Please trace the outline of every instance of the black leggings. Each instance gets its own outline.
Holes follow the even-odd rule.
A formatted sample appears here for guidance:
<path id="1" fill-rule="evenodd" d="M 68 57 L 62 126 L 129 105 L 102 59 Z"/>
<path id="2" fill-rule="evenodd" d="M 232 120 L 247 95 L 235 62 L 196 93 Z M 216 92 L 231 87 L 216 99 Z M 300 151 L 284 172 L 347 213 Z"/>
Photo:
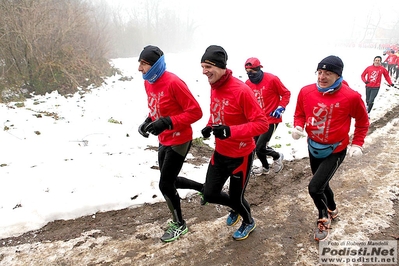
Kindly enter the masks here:
<path id="1" fill-rule="evenodd" d="M 162 193 L 171 212 L 172 213 L 173 221 L 182 224 L 183 222 L 180 199 L 177 189 L 193 189 L 199 191 L 203 191 L 203 184 L 194 181 L 183 177 L 177 176 L 181 170 L 183 163 L 191 145 L 191 141 L 182 145 L 172 146 L 164 146 L 160 145 L 158 151 L 158 159 L 161 176 L 160 174 L 159 188 Z"/>
<path id="2" fill-rule="evenodd" d="M 319 218 L 328 217 L 327 208 L 331 210 L 335 210 L 336 208 L 333 191 L 329 185 L 329 182 L 344 159 L 346 155 L 346 149 L 337 153 L 333 153 L 326 158 L 320 159 L 313 157 L 309 151 L 310 164 L 313 176 L 308 186 L 308 191 L 314 202 L 318 210 L 319 214 Z"/>
<path id="3" fill-rule="evenodd" d="M 245 190 L 249 180 L 251 167 L 253 160 L 253 153 L 243 157 L 235 158 L 224 156 L 215 151 L 209 164 L 206 176 L 206 180 L 204 186 L 204 200 L 210 203 L 220 204 L 226 206 L 228 206 L 241 215 L 245 223 L 252 223 L 253 219 L 252 218 L 249 204 L 244 197 Z M 229 194 L 222 191 L 224 185 L 230 176 Z"/>
<path id="4" fill-rule="evenodd" d="M 395 74 L 396 68 L 396 64 L 388 64 L 388 71 L 390 76 L 393 76 Z"/>
<path id="5" fill-rule="evenodd" d="M 366 86 L 366 97 L 367 111 L 369 114 L 374 104 L 375 99 L 378 94 L 379 90 L 379 88 L 371 88 Z"/>
<path id="6" fill-rule="evenodd" d="M 269 130 L 265 133 L 261 135 L 254 138 L 256 143 L 256 149 L 255 151 L 258 158 L 261 162 L 263 167 L 267 169 L 269 169 L 269 165 L 267 160 L 267 156 L 272 156 L 274 161 L 275 160 L 279 159 L 280 155 L 279 153 L 275 151 L 270 147 L 268 145 L 271 138 L 273 134 L 277 128 L 278 124 L 269 124 Z"/>

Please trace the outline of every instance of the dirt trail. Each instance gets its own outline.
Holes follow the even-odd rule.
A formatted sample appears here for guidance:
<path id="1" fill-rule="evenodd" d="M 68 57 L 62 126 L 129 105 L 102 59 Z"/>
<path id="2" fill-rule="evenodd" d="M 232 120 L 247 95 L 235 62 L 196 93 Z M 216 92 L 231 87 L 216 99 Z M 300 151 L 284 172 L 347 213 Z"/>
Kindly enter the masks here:
<path id="1" fill-rule="evenodd" d="M 228 227 L 224 224 L 229 210 L 222 206 L 209 204 L 201 207 L 197 194 L 182 200 L 183 212 L 190 232 L 177 241 L 167 244 L 161 242 L 159 238 L 170 216 L 164 203 L 150 204 L 141 207 L 101 213 L 72 220 L 52 222 L 41 229 L 17 237 L 0 240 L 0 265 L 205 265 L 316 265 L 318 261 L 318 243 L 312 239 L 317 215 L 316 210 L 307 191 L 310 174 L 308 158 L 286 162 L 282 173 L 252 178 L 247 189 L 247 199 L 251 203 L 253 215 L 257 223 L 257 228 L 248 239 L 241 241 L 234 241 L 231 236 L 238 226 Z M 399 195 L 399 168 L 397 163 L 399 147 L 399 124 L 398 120 L 399 106 L 371 125 L 364 155 L 361 159 L 347 157 L 331 182 L 340 212 L 340 218 L 332 224 L 330 240 L 393 240 L 399 238 L 398 207 Z M 383 133 L 379 132 L 382 127 L 390 129 Z"/>

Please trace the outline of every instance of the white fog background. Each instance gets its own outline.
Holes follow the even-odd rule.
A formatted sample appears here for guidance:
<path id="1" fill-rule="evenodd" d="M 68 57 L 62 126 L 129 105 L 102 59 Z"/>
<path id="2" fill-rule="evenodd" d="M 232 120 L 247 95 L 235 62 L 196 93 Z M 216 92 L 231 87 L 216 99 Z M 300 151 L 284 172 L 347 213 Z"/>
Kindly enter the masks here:
<path id="1" fill-rule="evenodd" d="M 39 229 L 47 223 L 59 219 L 71 219 L 86 215 L 93 215 L 97 212 L 115 210 L 163 200 L 158 188 L 159 171 L 150 168 L 157 165 L 157 153 L 145 148 L 158 145 L 156 137 L 143 138 L 136 130 L 145 118 L 148 111 L 141 73 L 137 71 L 137 57 L 112 59 L 112 64 L 121 69 L 124 76 L 132 77 L 131 81 L 121 81 L 119 75 L 108 78 L 102 86 L 82 95 L 78 92 L 70 97 L 64 97 L 55 92 L 44 96 L 36 96 L 26 101 L 23 107 L 16 107 L 16 103 L 0 104 L 0 120 L 5 130 L 0 130 L 0 182 L 0 238 L 19 235 L 30 230 Z M 277 75 L 292 93 L 291 100 L 271 144 L 289 160 L 307 157 L 306 140 L 293 141 L 290 134 L 297 94 L 300 88 L 316 80 L 315 72 L 318 61 L 331 54 L 341 57 L 345 65 L 343 75 L 351 87 L 364 96 L 364 85 L 359 77 L 366 66 L 371 65 L 375 55 L 382 55 L 382 50 L 336 46 L 335 41 L 357 35 L 367 17 L 380 13 L 388 26 L 391 16 L 398 16 L 397 1 L 388 1 L 378 5 L 373 1 L 359 1 L 355 4 L 349 1 L 322 2 L 318 1 L 204 1 L 159 1 L 169 7 L 178 8 L 183 14 L 198 19 L 199 28 L 197 48 L 173 54 L 164 50 L 167 70 L 174 72 L 184 80 L 200 104 L 204 113 L 204 117 L 193 125 L 195 139 L 201 136 L 200 131 L 208 121 L 210 87 L 200 67 L 200 58 L 208 45 L 215 44 L 223 46 L 229 55 L 228 66 L 235 76 L 245 81 L 246 76 L 243 64 L 248 57 L 259 57 L 265 71 Z M 379 118 L 398 101 L 398 90 L 383 85 L 372 112 L 371 121 Z M 184 163 L 182 175 L 200 182 L 204 182 L 207 164 L 199 167 Z M 123 10 L 128 11 L 130 6 L 138 5 L 144 1 L 129 1 L 113 0 L 112 5 L 125 5 Z M 180 190 L 181 198 L 195 192 L 187 190 Z M 212 145 L 212 139 L 206 142 Z"/>
<path id="2" fill-rule="evenodd" d="M 174 0 L 109 0 L 111 6 L 127 17 L 136 16 L 141 8 L 145 8 L 146 3 L 156 2 L 159 6 L 158 12 L 178 12 L 183 20 L 194 21 L 196 26 L 196 48 L 203 50 L 207 45 L 216 43 L 221 45 L 231 52 L 239 52 L 259 54 L 270 53 L 279 53 L 285 61 L 291 56 L 301 54 L 302 48 L 317 47 L 323 47 L 327 45 L 334 45 L 344 40 L 352 40 L 358 43 L 372 34 L 370 29 L 366 34 L 366 29 L 377 25 L 383 28 L 391 29 L 399 19 L 399 3 L 394 0 L 380 2 L 371 0 L 357 1 L 338 0 L 332 1 L 302 0 L 304 1 L 286 0 L 277 1 L 263 0 L 244 1 L 240 0 L 208 0 L 196 1 Z"/>

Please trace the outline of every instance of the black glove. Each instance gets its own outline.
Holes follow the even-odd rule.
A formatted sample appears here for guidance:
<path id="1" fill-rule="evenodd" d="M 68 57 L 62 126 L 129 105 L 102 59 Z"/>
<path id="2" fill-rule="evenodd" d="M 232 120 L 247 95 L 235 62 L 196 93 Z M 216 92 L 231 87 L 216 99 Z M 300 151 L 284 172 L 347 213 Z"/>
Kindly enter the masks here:
<path id="1" fill-rule="evenodd" d="M 394 86 L 394 84 L 390 84 L 387 86 L 392 87 Z"/>
<path id="2" fill-rule="evenodd" d="M 366 85 L 371 82 L 367 81 L 365 83 Z"/>
<path id="3" fill-rule="evenodd" d="M 171 129 L 173 128 L 171 119 L 169 118 L 171 117 L 162 117 L 148 124 L 144 129 L 145 132 L 149 132 L 154 135 L 158 135 L 167 129 Z"/>
<path id="4" fill-rule="evenodd" d="M 211 136 L 212 128 L 213 127 L 207 126 L 201 130 L 201 132 L 203 136 L 203 138 L 207 139 L 208 138 Z"/>
<path id="5" fill-rule="evenodd" d="M 149 134 L 144 130 L 145 128 L 152 120 L 150 117 L 147 117 L 143 123 L 138 127 L 138 132 L 144 137 L 148 138 Z"/>
<path id="6" fill-rule="evenodd" d="M 223 139 L 229 138 L 231 135 L 230 127 L 225 125 L 215 125 L 211 128 L 213 129 L 213 134 L 216 138 Z"/>

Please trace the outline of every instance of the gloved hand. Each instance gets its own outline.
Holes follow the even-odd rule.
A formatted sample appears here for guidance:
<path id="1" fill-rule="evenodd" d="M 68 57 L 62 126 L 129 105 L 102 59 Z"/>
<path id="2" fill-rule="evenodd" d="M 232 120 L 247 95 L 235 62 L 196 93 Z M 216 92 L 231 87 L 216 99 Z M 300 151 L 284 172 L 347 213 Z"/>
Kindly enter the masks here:
<path id="1" fill-rule="evenodd" d="M 143 123 L 138 127 L 138 132 L 144 137 L 148 138 L 149 134 L 143 129 L 153 120 L 149 117 L 147 117 Z"/>
<path id="2" fill-rule="evenodd" d="M 201 130 L 201 132 L 203 136 L 203 138 L 207 139 L 208 138 L 211 136 L 212 128 L 213 127 L 207 126 Z"/>
<path id="3" fill-rule="evenodd" d="M 171 119 L 169 118 L 171 117 L 162 117 L 148 124 L 144 129 L 144 131 L 149 132 L 154 135 L 158 135 L 167 129 L 171 129 L 173 128 Z"/>
<path id="4" fill-rule="evenodd" d="M 358 157 L 363 155 L 362 149 L 363 148 L 357 145 L 352 144 L 348 152 L 350 158 L 351 157 Z"/>
<path id="5" fill-rule="evenodd" d="M 284 107 L 280 106 L 278 106 L 274 111 L 270 113 L 270 115 L 276 118 L 280 118 L 283 113 L 284 113 L 285 109 Z"/>
<path id="6" fill-rule="evenodd" d="M 366 85 L 371 82 L 367 81 L 365 83 Z"/>
<path id="7" fill-rule="evenodd" d="M 291 134 L 292 134 L 292 138 L 296 140 L 297 140 L 301 137 L 305 137 L 306 136 L 303 131 L 303 128 L 299 126 L 296 126 L 293 130 Z"/>
<path id="8" fill-rule="evenodd" d="M 393 87 L 395 85 L 393 84 L 388 84 L 389 87 Z"/>
<path id="9" fill-rule="evenodd" d="M 229 138 L 231 135 L 230 127 L 225 125 L 214 125 L 212 126 L 213 134 L 216 138 L 223 139 Z"/>

